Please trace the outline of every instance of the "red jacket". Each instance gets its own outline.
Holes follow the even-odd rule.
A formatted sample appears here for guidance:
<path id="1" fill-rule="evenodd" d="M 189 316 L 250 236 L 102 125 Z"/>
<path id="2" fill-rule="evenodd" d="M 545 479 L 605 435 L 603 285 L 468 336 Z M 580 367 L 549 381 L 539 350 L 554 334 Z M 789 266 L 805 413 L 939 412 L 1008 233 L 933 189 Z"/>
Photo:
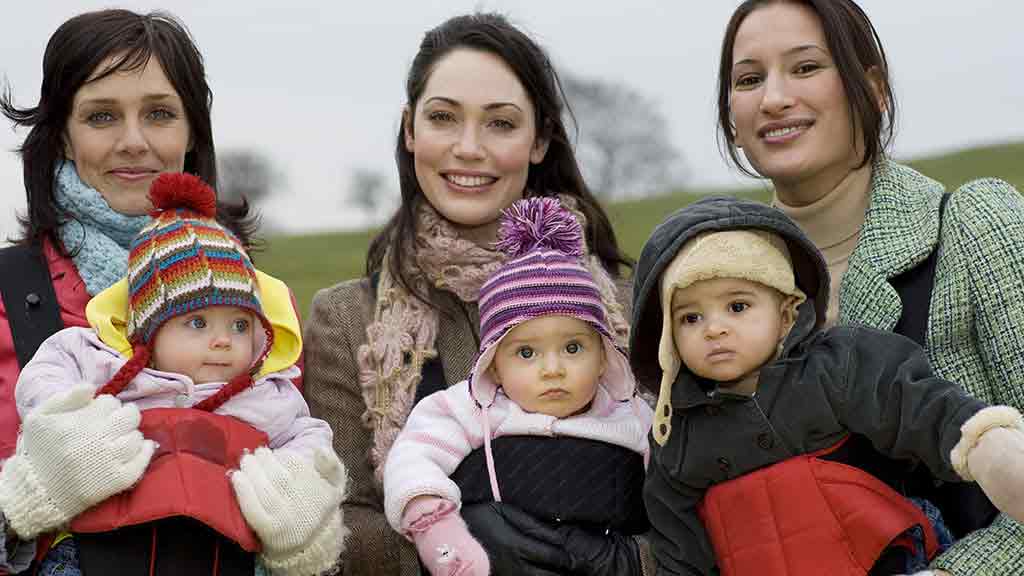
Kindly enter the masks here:
<path id="1" fill-rule="evenodd" d="M 8 321 L 7 312 L 0 298 L 0 459 L 6 459 L 14 452 L 20 422 L 14 400 L 14 392 L 20 370 Z M 90 296 L 70 257 L 60 255 L 49 240 L 43 242 L 43 248 L 48 264 L 53 285 L 60 308 L 60 315 L 65 327 L 79 326 L 83 327 L 88 326 L 85 315 L 85 308 Z"/>

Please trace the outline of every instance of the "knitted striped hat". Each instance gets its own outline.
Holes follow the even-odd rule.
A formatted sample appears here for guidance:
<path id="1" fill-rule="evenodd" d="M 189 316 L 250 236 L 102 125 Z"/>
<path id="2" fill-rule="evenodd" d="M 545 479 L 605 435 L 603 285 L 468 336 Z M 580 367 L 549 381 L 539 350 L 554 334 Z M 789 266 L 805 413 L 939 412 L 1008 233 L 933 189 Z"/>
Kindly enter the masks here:
<path id="1" fill-rule="evenodd" d="M 605 311 L 598 286 L 582 261 L 584 242 L 580 226 L 573 215 L 554 198 L 533 197 L 517 201 L 506 210 L 500 223 L 498 249 L 511 258 L 481 286 L 479 308 L 481 331 L 481 353 L 494 344 L 507 332 L 524 321 L 547 315 L 563 315 L 573 317 L 588 323 L 609 340 L 614 340 L 607 326 Z"/>
<path id="2" fill-rule="evenodd" d="M 128 272 L 129 292 L 128 339 L 134 343 L 149 344 L 156 330 L 170 318 L 210 306 L 227 305 L 248 309 L 260 318 L 262 313 L 254 267 L 237 237 L 216 221 L 216 203 L 214 190 L 192 174 L 168 174 L 160 175 L 151 186 L 150 197 L 153 204 L 152 220 L 134 239 L 130 248 Z"/>
<path id="3" fill-rule="evenodd" d="M 481 287 L 479 302 L 481 341 L 480 352 L 470 375 L 470 393 L 483 408 L 491 404 L 500 386 L 489 372 L 498 344 L 507 333 L 521 323 L 543 316 L 558 315 L 572 317 L 587 323 L 600 334 L 607 363 L 600 385 L 614 401 L 626 401 L 634 395 L 635 383 L 624 352 L 617 346 L 607 323 L 605 307 L 598 286 L 583 260 L 585 253 L 584 237 L 577 218 L 555 198 L 532 197 L 515 202 L 504 212 L 500 223 L 498 249 L 510 257 Z"/>
<path id="4" fill-rule="evenodd" d="M 249 371 L 234 378 L 215 394 L 192 407 L 211 411 L 231 397 L 252 384 L 252 376 L 272 346 L 273 331 L 262 310 L 255 269 L 244 248 L 236 236 L 216 221 L 216 196 L 214 190 L 193 174 L 165 173 L 155 178 L 148 194 L 154 207 L 151 213 L 152 221 L 143 228 L 131 243 L 128 266 L 128 288 L 129 292 L 127 336 L 133 347 L 133 356 L 98 393 L 116 395 L 147 365 L 152 353 L 152 340 L 158 329 L 169 319 L 211 306 L 232 306 L 250 310 L 264 328 L 256 336 L 262 345 Z"/>
<path id="5" fill-rule="evenodd" d="M 585 244 L 581 228 L 575 216 L 555 198 L 532 197 L 515 202 L 504 212 L 500 223 L 498 248 L 510 258 L 481 286 L 479 304 L 481 340 L 480 351 L 470 376 L 471 395 L 484 407 L 494 401 L 499 385 L 488 371 L 498 345 L 509 331 L 523 322 L 543 316 L 560 315 L 575 318 L 589 324 L 601 335 L 607 366 L 602 377 L 602 386 L 615 401 L 630 399 L 634 391 L 634 381 L 625 354 L 616 344 L 607 324 L 605 307 L 597 284 L 583 261 Z"/>

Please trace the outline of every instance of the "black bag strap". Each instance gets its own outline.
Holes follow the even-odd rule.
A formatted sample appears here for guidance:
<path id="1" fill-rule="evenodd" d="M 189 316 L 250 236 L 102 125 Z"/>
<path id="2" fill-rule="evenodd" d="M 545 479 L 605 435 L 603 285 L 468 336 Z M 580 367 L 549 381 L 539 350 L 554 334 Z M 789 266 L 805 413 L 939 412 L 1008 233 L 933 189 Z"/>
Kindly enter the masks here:
<path id="1" fill-rule="evenodd" d="M 973 531 L 990 525 L 999 512 L 975 483 L 937 483 L 924 466 L 919 466 L 905 479 L 904 494 L 925 498 L 938 507 L 955 538 L 959 539 Z M 894 331 L 914 340 L 922 347 L 926 347 L 926 335 L 939 248 L 938 243 L 925 261 L 890 280 L 899 295 L 904 308 Z M 944 193 L 940 202 L 939 217 L 940 238 L 944 212 L 950 193 Z"/>
<path id="2" fill-rule="evenodd" d="M 939 230 L 940 240 L 925 260 L 914 267 L 892 278 L 890 282 L 899 295 L 902 305 L 902 313 L 893 331 L 912 339 L 921 346 L 925 346 L 931 298 L 936 270 L 945 207 L 950 195 L 947 191 L 941 198 L 939 208 Z"/>
<path id="3" fill-rule="evenodd" d="M 448 385 L 443 372 L 443 368 L 439 354 L 433 358 L 427 360 L 423 365 L 421 371 L 421 380 L 417 386 L 414 397 L 414 405 L 427 396 L 437 391 L 446 389 Z M 376 271 L 369 277 L 371 289 L 371 294 L 374 301 L 376 301 L 377 295 L 377 290 L 380 278 L 380 272 Z M 403 362 L 409 362 L 412 358 L 403 358 Z"/>
<path id="4" fill-rule="evenodd" d="M 24 367 L 44 340 L 64 327 L 60 315 L 59 305 L 50 276 L 50 272 L 40 245 L 29 243 L 0 249 L 0 289 L 19 366 Z"/>

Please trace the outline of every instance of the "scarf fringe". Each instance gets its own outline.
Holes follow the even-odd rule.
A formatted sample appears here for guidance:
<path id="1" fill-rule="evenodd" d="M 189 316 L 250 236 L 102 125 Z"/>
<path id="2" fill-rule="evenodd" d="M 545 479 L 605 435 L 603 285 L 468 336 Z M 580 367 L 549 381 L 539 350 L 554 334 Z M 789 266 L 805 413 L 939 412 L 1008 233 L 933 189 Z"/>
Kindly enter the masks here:
<path id="1" fill-rule="evenodd" d="M 391 277 L 388 264 L 392 255 L 387 253 L 382 263 L 373 320 L 366 328 L 367 341 L 356 351 L 360 385 L 367 408 L 361 422 L 374 433 L 369 455 L 377 482 L 382 483 L 383 467 L 390 449 L 410 413 L 424 363 L 438 355 L 435 345 L 438 323 L 438 312 L 412 296 Z M 457 231 L 425 201 L 420 207 L 415 257 L 407 259 L 409 276 L 416 283 L 415 289 L 426 294 L 429 287 L 450 291 L 465 302 L 476 302 L 481 285 L 504 263 L 503 253 L 482 248 L 459 236 Z M 628 341 L 629 326 L 616 295 L 616 285 L 597 256 L 587 254 L 584 259 L 598 286 L 617 345 L 624 350 Z M 586 230 L 586 221 L 572 197 L 560 194 L 559 199 L 577 218 Z"/>

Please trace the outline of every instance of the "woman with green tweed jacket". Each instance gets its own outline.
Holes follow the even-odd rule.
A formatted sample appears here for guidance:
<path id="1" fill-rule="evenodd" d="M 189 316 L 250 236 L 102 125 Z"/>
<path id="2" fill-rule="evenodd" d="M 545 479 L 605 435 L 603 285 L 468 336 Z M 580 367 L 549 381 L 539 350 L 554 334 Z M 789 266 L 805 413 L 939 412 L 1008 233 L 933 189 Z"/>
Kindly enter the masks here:
<path id="1" fill-rule="evenodd" d="M 969 182 L 949 195 L 943 211 L 940 205 L 945 189 L 940 183 L 886 158 L 885 149 L 891 139 L 895 107 L 884 50 L 868 17 L 852 0 L 810 0 L 796 1 L 746 0 L 734 11 L 723 40 L 719 71 L 718 116 L 721 140 L 732 162 L 747 174 L 771 180 L 775 190 L 773 203 L 795 219 L 825 256 L 832 281 L 827 323 L 860 324 L 894 331 L 905 310 L 892 281 L 937 254 L 930 302 L 908 300 L 910 312 L 929 310 L 923 341 L 930 360 L 940 376 L 963 384 L 969 393 L 987 402 L 1024 408 L 1024 204 L 1014 187 L 996 179 Z M 988 525 L 965 536 L 932 563 L 932 574 L 954 576 L 1024 574 L 1024 526 L 1000 514 Z"/>

